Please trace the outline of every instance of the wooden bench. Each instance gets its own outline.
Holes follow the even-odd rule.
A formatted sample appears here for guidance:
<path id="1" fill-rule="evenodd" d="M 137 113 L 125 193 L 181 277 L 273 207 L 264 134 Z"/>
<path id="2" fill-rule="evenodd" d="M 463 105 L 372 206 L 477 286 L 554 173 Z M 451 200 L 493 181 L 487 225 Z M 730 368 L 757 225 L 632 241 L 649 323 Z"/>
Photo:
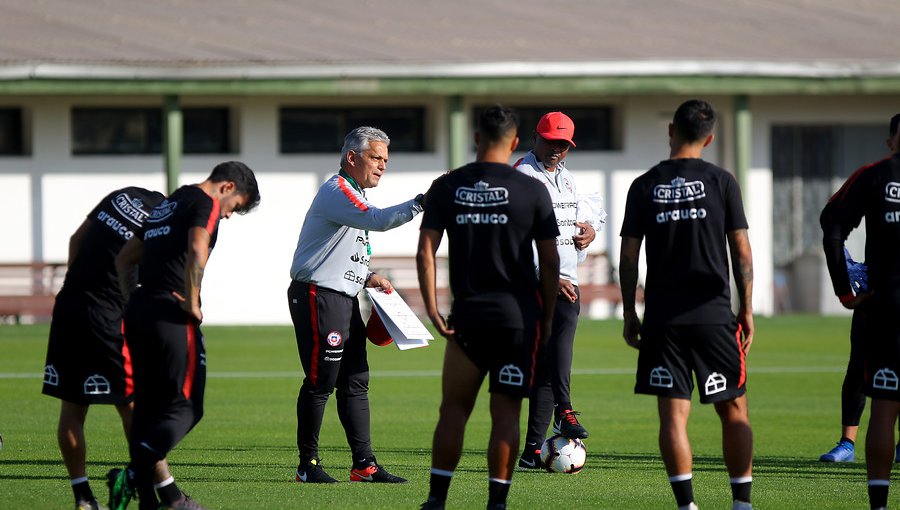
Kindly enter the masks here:
<path id="1" fill-rule="evenodd" d="M 62 285 L 66 270 L 66 264 L 62 263 L 30 262 L 32 263 L 0 263 L 0 319 L 4 322 L 21 323 L 23 317 L 30 317 L 33 322 L 47 322 L 51 316 L 56 293 Z"/>
<path id="2" fill-rule="evenodd" d="M 613 274 L 606 252 L 595 254 L 589 254 L 586 260 L 578 266 L 579 276 L 579 288 L 584 305 L 581 313 L 588 313 L 587 307 L 597 301 L 602 301 L 614 307 L 622 302 L 620 287 L 613 279 Z M 421 318 L 425 318 L 425 310 L 418 283 L 415 257 L 391 257 L 377 256 L 372 259 L 371 269 L 388 278 L 413 311 Z M 436 262 L 437 270 L 436 278 L 438 305 L 440 310 L 446 314 L 449 310 L 451 298 L 449 288 L 449 270 L 447 257 L 438 257 Z M 639 287 L 637 296 L 638 302 L 642 301 L 643 293 Z"/>

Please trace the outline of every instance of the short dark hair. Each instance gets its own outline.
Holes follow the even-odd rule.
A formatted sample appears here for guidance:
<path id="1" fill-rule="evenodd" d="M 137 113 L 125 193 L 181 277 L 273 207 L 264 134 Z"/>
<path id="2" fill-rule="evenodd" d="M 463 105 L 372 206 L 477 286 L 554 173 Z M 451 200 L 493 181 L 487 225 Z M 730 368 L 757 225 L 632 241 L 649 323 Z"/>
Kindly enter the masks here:
<path id="1" fill-rule="evenodd" d="M 895 136 L 898 130 L 898 125 L 900 125 L 900 112 L 892 117 L 890 121 L 889 132 L 889 136 L 891 137 Z"/>
<path id="2" fill-rule="evenodd" d="M 711 104 L 706 101 L 698 99 L 692 99 L 681 104 L 676 111 L 673 118 L 673 126 L 676 134 L 685 142 L 690 143 L 700 141 L 712 134 L 716 121 L 716 114 Z"/>
<path id="3" fill-rule="evenodd" d="M 519 121 L 518 116 L 513 109 L 497 104 L 483 111 L 479 117 L 477 127 L 478 133 L 488 142 L 497 142 L 501 140 L 512 131 L 516 132 L 518 129 Z"/>
<path id="4" fill-rule="evenodd" d="M 229 161 L 218 164 L 212 171 L 208 180 L 214 183 L 229 181 L 234 182 L 238 193 L 244 195 L 247 199 L 246 204 L 242 207 L 233 211 L 239 214 L 246 214 L 256 207 L 260 201 L 260 195 L 256 178 L 253 171 L 244 163 L 237 161 Z"/>

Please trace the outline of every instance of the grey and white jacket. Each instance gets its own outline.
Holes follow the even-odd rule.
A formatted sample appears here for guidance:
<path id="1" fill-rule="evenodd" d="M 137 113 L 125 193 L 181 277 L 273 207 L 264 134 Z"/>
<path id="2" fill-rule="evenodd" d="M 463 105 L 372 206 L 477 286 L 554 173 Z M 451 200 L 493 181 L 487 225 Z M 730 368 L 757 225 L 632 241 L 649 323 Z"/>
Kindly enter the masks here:
<path id="1" fill-rule="evenodd" d="M 369 246 L 368 231 L 386 231 L 411 221 L 423 208 L 414 198 L 397 205 L 381 209 L 368 202 L 363 192 L 355 189 L 347 179 L 337 174 L 321 185 L 308 211 L 300 233 L 290 273 L 294 280 L 313 284 L 336 291 L 354 298 L 363 287 L 367 278 L 371 252 Z"/>

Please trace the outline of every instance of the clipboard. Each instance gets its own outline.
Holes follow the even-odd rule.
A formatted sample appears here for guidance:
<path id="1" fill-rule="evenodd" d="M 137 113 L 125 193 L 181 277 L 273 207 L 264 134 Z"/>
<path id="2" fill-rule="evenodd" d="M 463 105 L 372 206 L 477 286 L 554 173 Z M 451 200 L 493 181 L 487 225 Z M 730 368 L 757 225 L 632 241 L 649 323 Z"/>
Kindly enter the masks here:
<path id="1" fill-rule="evenodd" d="M 366 292 L 373 304 L 373 314 L 377 314 L 383 324 L 385 329 L 393 340 L 399 351 L 428 346 L 433 337 L 425 326 L 412 311 L 396 290 L 388 294 L 377 288 L 365 288 Z"/>

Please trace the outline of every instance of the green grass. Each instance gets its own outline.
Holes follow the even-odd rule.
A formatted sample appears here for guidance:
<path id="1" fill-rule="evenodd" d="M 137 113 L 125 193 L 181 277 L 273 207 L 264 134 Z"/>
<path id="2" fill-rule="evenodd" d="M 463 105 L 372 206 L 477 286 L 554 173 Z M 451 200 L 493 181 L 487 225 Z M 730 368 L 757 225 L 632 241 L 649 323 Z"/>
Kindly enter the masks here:
<path id="1" fill-rule="evenodd" d="M 291 484 L 296 461 L 295 404 L 301 376 L 292 329 L 283 327 L 206 327 L 209 372 L 205 418 L 169 456 L 173 473 L 182 488 L 208 507 L 226 509 L 333 508 L 387 509 L 416 507 L 427 497 L 431 438 L 437 416 L 443 340 L 430 347 L 406 352 L 369 346 L 373 444 L 380 463 L 412 482 L 401 487 L 344 483 L 334 487 Z M 847 318 L 792 316 L 757 320 L 757 336 L 749 360 L 748 396 L 755 436 L 754 505 L 761 509 L 828 508 L 867 508 L 864 455 L 860 446 L 854 464 L 828 465 L 816 461 L 838 438 L 840 430 L 840 387 L 849 350 Z M 511 508 L 545 508 L 560 507 L 618 509 L 674 508 L 674 502 L 657 448 L 657 422 L 654 399 L 632 394 L 636 351 L 624 346 L 618 321 L 582 321 L 577 334 L 572 397 L 590 434 L 586 469 L 576 476 L 517 472 L 510 495 Z M 10 507 L 42 509 L 71 507 L 71 492 L 55 440 L 59 401 L 39 394 L 47 337 L 47 326 L 0 326 L 0 429 L 4 443 L 0 455 L 0 500 Z M 694 491 L 700 508 L 730 508 L 730 490 L 721 457 L 721 432 L 714 410 L 695 402 L 689 430 L 695 458 Z M 490 426 L 484 388 L 467 430 L 464 454 L 450 491 L 449 508 L 484 508 L 487 490 L 485 449 Z M 94 406 L 87 421 L 89 474 L 96 494 L 105 500 L 104 472 L 126 462 L 127 450 L 114 408 Z M 347 479 L 350 454 L 331 398 L 321 435 L 319 451 L 330 474 Z M 900 500 L 895 489 L 890 501 L 896 506 Z"/>

